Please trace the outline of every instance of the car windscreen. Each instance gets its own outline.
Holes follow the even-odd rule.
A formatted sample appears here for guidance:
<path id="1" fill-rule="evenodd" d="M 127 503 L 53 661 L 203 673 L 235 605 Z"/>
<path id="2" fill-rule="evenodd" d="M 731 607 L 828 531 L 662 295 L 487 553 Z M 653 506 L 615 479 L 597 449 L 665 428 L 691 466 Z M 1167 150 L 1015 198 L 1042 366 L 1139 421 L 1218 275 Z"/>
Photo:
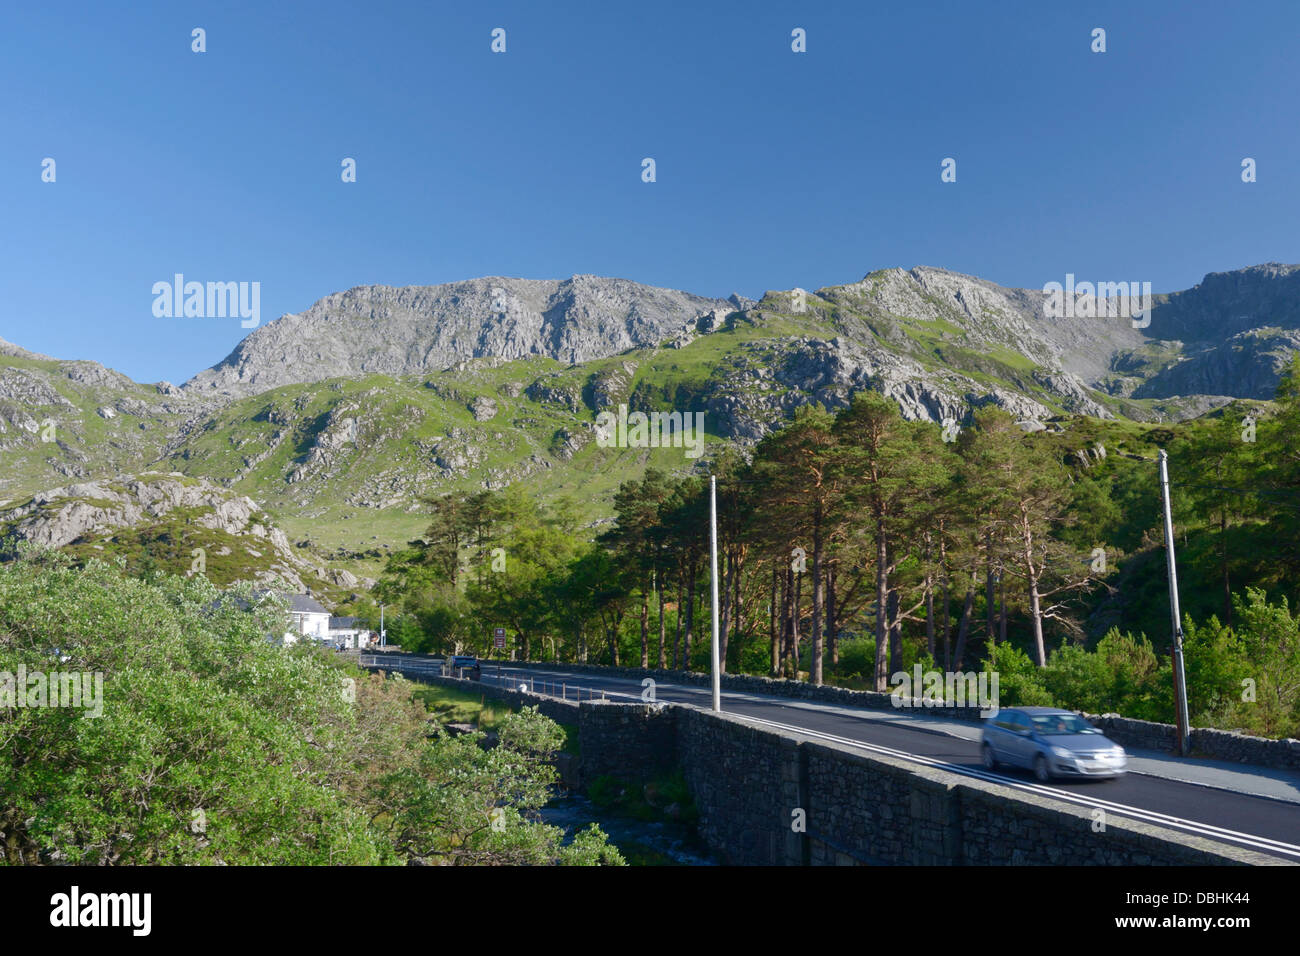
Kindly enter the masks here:
<path id="1" fill-rule="evenodd" d="M 1031 715 L 1033 731 L 1041 735 L 1066 735 L 1088 733 L 1100 733 L 1093 726 L 1079 716 L 1072 714 Z"/>

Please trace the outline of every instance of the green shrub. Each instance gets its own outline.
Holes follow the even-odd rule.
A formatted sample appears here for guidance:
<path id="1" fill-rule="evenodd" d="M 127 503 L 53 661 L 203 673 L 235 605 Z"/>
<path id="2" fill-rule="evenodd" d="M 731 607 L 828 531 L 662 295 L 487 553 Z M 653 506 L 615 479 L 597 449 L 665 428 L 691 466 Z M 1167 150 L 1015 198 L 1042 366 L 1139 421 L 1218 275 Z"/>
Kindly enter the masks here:
<path id="1" fill-rule="evenodd" d="M 562 831 L 533 822 L 555 776 L 548 757 L 563 744 L 560 728 L 533 710 L 502 718 L 498 746 L 486 751 L 476 735 L 428 737 L 427 716 L 405 681 L 368 674 L 305 641 L 289 649 L 266 640 L 288 626 L 284 607 L 256 601 L 248 589 L 222 593 L 201 576 L 132 578 L 118 565 L 93 560 L 80 570 L 50 555 L 0 566 L 0 672 L 86 672 L 102 675 L 102 715 L 71 707 L 0 706 L 0 860 L 13 864 L 377 864 L 406 862 L 559 863 L 620 862 L 596 830 L 562 847 Z M 495 810 L 505 827 L 489 826 Z"/>
<path id="2" fill-rule="evenodd" d="M 871 637 L 845 640 L 840 645 L 837 675 L 849 679 L 856 678 L 870 680 L 875 676 L 875 639 Z"/>
<path id="3" fill-rule="evenodd" d="M 990 648 L 983 671 L 998 674 L 998 706 L 1053 706 L 1055 702 L 1045 686 L 1042 671 L 1027 654 L 1007 642 Z"/>

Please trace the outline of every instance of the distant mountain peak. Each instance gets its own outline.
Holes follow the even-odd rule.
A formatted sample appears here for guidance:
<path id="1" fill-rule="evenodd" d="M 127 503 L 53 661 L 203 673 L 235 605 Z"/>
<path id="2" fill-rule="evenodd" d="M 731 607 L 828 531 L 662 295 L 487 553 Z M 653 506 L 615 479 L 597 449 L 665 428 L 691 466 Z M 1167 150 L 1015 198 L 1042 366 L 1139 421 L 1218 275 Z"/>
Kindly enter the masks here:
<path id="1" fill-rule="evenodd" d="M 280 385 L 362 374 L 417 374 L 444 368 L 466 359 L 492 357 L 511 359 L 541 356 L 578 363 L 660 343 L 712 309 L 730 310 L 726 301 L 619 279 L 577 274 L 564 280 L 535 280 L 494 276 L 430 286 L 360 286 L 324 297 L 302 313 L 286 315 L 249 334 L 226 359 L 186 382 L 185 389 L 247 395 Z"/>

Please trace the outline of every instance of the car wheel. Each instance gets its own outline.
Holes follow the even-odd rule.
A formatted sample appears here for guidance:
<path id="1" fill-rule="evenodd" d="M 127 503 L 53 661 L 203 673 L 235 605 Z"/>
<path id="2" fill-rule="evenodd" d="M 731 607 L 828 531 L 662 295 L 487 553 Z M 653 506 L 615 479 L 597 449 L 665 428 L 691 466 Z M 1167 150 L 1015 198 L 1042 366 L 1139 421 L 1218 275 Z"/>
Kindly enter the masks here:
<path id="1" fill-rule="evenodd" d="M 1039 753 L 1034 762 L 1034 773 L 1036 778 L 1041 782 L 1047 782 L 1051 780 L 1052 776 L 1047 762 L 1044 756 Z"/>
<path id="2" fill-rule="evenodd" d="M 985 743 L 982 748 L 982 758 L 984 767 L 989 770 L 996 770 L 998 766 L 998 762 L 990 745 Z"/>

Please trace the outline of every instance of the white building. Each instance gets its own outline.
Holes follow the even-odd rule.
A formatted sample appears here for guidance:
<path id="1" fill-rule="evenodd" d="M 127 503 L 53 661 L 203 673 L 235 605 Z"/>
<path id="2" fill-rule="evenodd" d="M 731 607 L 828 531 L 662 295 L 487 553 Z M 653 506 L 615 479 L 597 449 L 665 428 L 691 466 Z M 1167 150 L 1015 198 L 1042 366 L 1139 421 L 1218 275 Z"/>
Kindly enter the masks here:
<path id="1" fill-rule="evenodd" d="M 299 639 L 308 638 L 323 643 L 329 643 L 329 630 L 330 612 L 309 595 L 283 592 L 274 592 L 277 596 L 288 603 L 291 617 L 291 628 L 283 635 L 283 644 L 288 645 L 296 643 Z"/>
<path id="2" fill-rule="evenodd" d="M 329 642 L 331 646 L 343 645 L 344 649 L 360 649 L 365 647 L 370 638 L 370 632 L 357 617 L 335 617 L 331 616 L 328 623 Z"/>

